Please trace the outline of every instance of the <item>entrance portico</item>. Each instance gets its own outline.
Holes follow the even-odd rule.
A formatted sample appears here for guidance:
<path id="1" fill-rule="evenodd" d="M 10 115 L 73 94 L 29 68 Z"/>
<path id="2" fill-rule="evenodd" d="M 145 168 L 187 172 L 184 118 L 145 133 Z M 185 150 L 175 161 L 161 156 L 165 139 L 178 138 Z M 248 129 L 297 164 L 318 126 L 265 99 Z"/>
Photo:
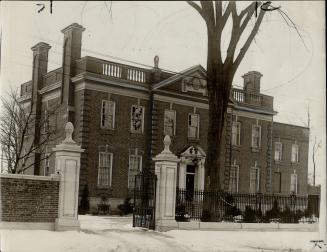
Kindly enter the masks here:
<path id="1" fill-rule="evenodd" d="M 206 155 L 202 148 L 198 146 L 189 146 L 185 151 L 180 154 L 179 172 L 179 176 L 178 187 L 181 189 L 186 189 L 187 191 L 202 190 L 204 189 L 204 184 L 205 172 L 204 167 L 205 159 Z"/>

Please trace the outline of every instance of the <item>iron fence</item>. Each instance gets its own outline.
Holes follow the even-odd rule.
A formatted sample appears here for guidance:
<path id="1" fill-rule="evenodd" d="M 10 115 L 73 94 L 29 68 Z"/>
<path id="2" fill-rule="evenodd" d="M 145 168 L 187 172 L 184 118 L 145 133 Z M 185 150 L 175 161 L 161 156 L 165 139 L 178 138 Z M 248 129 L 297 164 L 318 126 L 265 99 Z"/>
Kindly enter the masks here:
<path id="1" fill-rule="evenodd" d="M 176 221 L 186 221 L 191 220 L 219 222 L 224 221 L 232 222 L 265 223 L 275 222 L 286 223 L 315 222 L 319 215 L 319 195 L 298 196 L 294 194 L 290 195 L 260 194 L 230 193 L 218 191 L 189 191 L 177 188 L 176 199 Z"/>
<path id="2" fill-rule="evenodd" d="M 133 204 L 134 202 L 133 213 L 133 227 L 141 227 L 151 229 L 155 229 L 155 216 L 156 194 L 156 183 L 157 179 L 155 174 L 149 173 L 141 173 L 135 176 L 134 197 Z"/>

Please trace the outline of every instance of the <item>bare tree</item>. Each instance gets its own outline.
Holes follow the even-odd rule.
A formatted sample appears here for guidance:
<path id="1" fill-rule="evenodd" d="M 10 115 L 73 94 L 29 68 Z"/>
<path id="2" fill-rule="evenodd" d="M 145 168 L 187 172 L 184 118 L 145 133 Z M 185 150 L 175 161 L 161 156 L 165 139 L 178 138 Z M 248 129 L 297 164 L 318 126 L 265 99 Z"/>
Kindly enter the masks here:
<path id="1" fill-rule="evenodd" d="M 201 1 L 200 5 L 192 1 L 187 3 L 195 9 L 206 23 L 208 43 L 207 50 L 207 84 L 209 104 L 209 119 L 207 141 L 207 147 L 208 151 L 206 159 L 206 188 L 214 190 L 221 189 L 219 174 L 220 174 L 220 169 L 222 141 L 223 131 L 232 84 L 235 73 L 249 48 L 257 33 L 267 10 L 273 10 L 269 2 L 262 3 L 255 1 L 249 4 L 238 14 L 236 1 L 230 1 L 224 11 L 222 1 Z M 221 44 L 223 31 L 228 21 L 230 17 L 232 22 L 231 29 L 231 36 L 225 59 L 223 60 Z M 247 27 L 251 30 L 248 36 L 247 36 L 243 45 L 239 45 L 240 40 Z M 250 27 L 249 22 L 252 17 L 254 20 L 254 26 Z M 238 45 L 241 50 L 237 50 Z"/>
<path id="2" fill-rule="evenodd" d="M 318 141 L 317 136 L 314 136 L 314 142 L 312 139 L 311 129 L 312 130 L 310 111 L 310 107 L 308 103 L 307 110 L 307 125 L 306 125 L 309 129 L 310 133 L 309 134 L 309 143 L 312 142 L 311 143 L 312 153 L 311 155 L 313 167 L 312 180 L 312 185 L 315 186 L 316 186 L 316 156 L 318 152 L 318 151 L 321 147 L 321 141 Z M 310 143 L 309 145 L 309 149 L 310 147 Z M 310 174 L 311 176 L 311 173 Z"/>
<path id="3" fill-rule="evenodd" d="M 321 141 L 317 141 L 317 137 L 315 135 L 314 141 L 312 145 L 312 154 L 313 170 L 313 186 L 316 186 L 315 177 L 316 179 L 316 158 L 315 160 L 318 151 L 321 146 Z"/>
<path id="4" fill-rule="evenodd" d="M 36 106 L 32 98 L 27 106 L 22 103 L 17 91 L 10 90 L 9 94 L 0 98 L 2 109 L 0 116 L 0 143 L 3 154 L 3 158 L 7 164 L 7 169 L 8 173 L 21 173 L 35 164 L 33 157 L 37 152 L 43 156 L 38 162 L 48 158 L 45 154 L 45 147 L 57 138 L 56 129 L 56 120 L 52 120 L 56 117 L 57 106 L 44 111 L 44 116 L 40 115 L 36 116 L 34 107 Z M 35 125 L 42 125 L 43 128 L 37 133 L 35 133 Z M 51 126 L 50 122 L 53 122 Z"/>

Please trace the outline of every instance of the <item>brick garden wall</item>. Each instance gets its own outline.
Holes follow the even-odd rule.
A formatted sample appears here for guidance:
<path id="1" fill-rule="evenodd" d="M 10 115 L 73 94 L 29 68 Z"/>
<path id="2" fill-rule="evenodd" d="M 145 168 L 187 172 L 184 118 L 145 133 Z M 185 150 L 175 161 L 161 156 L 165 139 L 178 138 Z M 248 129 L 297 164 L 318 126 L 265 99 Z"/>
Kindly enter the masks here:
<path id="1" fill-rule="evenodd" d="M 0 174 L 0 220 L 4 222 L 55 222 L 55 219 L 58 218 L 59 182 L 59 177 L 48 177 L 24 175 Z"/>

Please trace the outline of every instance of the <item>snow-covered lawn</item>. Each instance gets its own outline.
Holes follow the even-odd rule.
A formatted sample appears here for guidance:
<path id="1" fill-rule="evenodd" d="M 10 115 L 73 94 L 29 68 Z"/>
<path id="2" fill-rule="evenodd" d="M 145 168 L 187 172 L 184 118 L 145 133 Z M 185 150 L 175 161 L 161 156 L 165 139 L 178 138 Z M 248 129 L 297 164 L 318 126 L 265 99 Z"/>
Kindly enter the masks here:
<path id="1" fill-rule="evenodd" d="M 130 251 L 141 252 L 147 251 L 162 252 L 179 251 L 183 252 L 202 251 L 282 251 L 324 251 L 317 249 L 313 250 L 313 244 L 309 241 L 318 238 L 318 233 L 312 232 L 257 232 L 235 231 L 187 231 L 177 230 L 165 232 L 147 231 L 141 229 L 132 227 L 132 217 L 109 217 L 87 216 L 79 216 L 81 223 L 81 232 L 72 231 L 58 232 L 35 230 L 1 230 L 1 252 L 59 252 L 63 251 L 76 252 L 88 252 Z"/>

